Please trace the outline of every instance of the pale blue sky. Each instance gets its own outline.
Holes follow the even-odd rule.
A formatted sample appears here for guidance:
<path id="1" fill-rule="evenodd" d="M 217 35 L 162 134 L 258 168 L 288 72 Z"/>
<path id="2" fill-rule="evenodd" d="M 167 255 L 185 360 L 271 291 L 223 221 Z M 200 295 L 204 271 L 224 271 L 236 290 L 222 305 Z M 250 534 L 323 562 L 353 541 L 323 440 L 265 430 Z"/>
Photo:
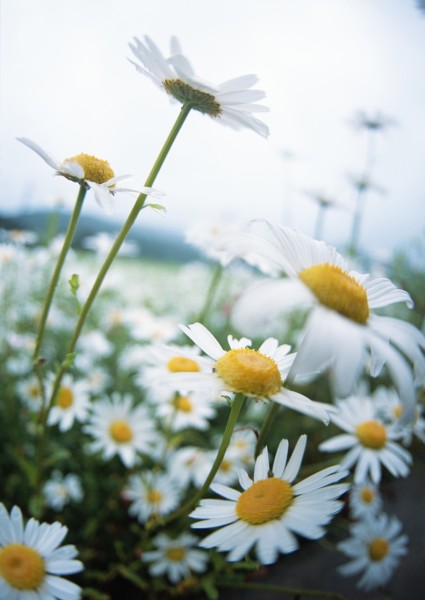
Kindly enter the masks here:
<path id="1" fill-rule="evenodd" d="M 117 174 L 132 173 L 135 183 L 142 184 L 179 109 L 150 82 L 138 74 L 127 59 L 130 55 L 127 45 L 133 36 L 149 34 L 166 54 L 170 36 L 176 34 L 200 78 L 216 83 L 250 72 L 257 73 L 271 111 L 262 117 L 271 129 L 268 141 L 249 131 L 234 132 L 197 113 L 191 114 L 155 185 L 166 194 L 167 217 L 144 215 L 148 224 L 181 228 L 193 222 L 224 215 L 245 218 L 263 217 L 288 224 L 312 236 L 317 208 L 301 190 L 318 189 L 352 208 L 355 195 L 345 175 L 358 172 L 363 164 L 365 138 L 347 125 L 355 110 L 380 111 L 393 117 L 399 123 L 378 139 L 375 181 L 387 190 L 386 196 L 376 195 L 368 199 L 361 245 L 374 251 L 394 247 L 424 233 L 425 168 L 425 14 L 419 13 L 414 0 L 218 0 L 213 3 L 195 0 L 1 0 L 0 174 L 1 210 L 15 211 L 25 207 L 52 206 L 59 197 L 70 207 L 77 192 L 74 184 L 52 176 L 52 171 L 35 154 L 14 140 L 19 136 L 30 137 L 60 160 L 83 151 L 109 160 Z M 330 243 L 342 246 L 348 239 L 352 220 L 349 211 L 332 211 L 326 219 L 324 237 Z M 121 221 L 131 207 L 131 200 L 119 197 L 116 215 Z M 294 152 L 294 161 L 282 159 L 282 149 Z M 85 210 L 97 211 L 91 200 Z"/>

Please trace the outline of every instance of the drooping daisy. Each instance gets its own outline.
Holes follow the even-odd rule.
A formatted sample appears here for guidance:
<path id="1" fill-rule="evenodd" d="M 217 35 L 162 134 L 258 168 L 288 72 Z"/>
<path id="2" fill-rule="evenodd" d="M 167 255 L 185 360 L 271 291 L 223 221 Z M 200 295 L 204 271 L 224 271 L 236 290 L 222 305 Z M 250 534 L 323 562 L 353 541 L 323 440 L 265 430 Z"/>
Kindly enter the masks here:
<path id="1" fill-rule="evenodd" d="M 225 351 L 210 331 L 200 323 L 195 323 L 188 326 L 180 325 L 182 331 L 209 356 L 199 357 L 198 362 L 204 366 L 204 371 L 177 372 L 164 375 L 163 381 L 173 385 L 178 389 L 201 390 L 209 390 L 215 397 L 232 393 L 240 393 L 258 400 L 266 401 L 270 400 L 328 423 L 330 414 L 336 408 L 326 404 L 312 401 L 299 393 L 290 390 L 285 387 L 285 381 L 294 360 L 295 354 L 288 355 L 291 346 L 279 345 L 277 340 L 273 338 L 266 339 L 258 350 L 250 349 L 251 341 L 246 338 L 238 340 L 228 335 L 229 351 Z"/>
<path id="2" fill-rule="evenodd" d="M 378 486 L 367 479 L 361 483 L 353 484 L 350 489 L 349 500 L 350 516 L 355 519 L 363 519 L 363 518 L 375 515 L 382 509 L 382 498 Z"/>
<path id="3" fill-rule="evenodd" d="M 60 546 L 68 531 L 66 527 L 57 522 L 52 524 L 40 523 L 32 518 L 24 525 L 22 513 L 19 507 L 14 506 L 9 514 L 4 505 L 0 503 L 0 597 L 4 600 L 65 600 L 78 600 L 81 596 L 82 589 L 74 583 L 63 578 L 62 575 L 69 575 L 80 572 L 83 568 L 82 562 L 76 560 L 77 550 L 73 545 Z"/>
<path id="4" fill-rule="evenodd" d="M 115 187 L 117 183 L 130 176 L 126 175 L 116 177 L 113 170 L 107 161 L 100 159 L 88 154 L 82 153 L 67 159 L 62 162 L 58 161 L 35 142 L 26 138 L 17 138 L 18 140 L 38 154 L 48 165 L 56 171 L 56 174 L 64 177 L 81 185 L 85 184 L 87 188 L 92 190 L 96 201 L 106 213 L 111 213 L 113 204 L 112 200 L 115 193 L 128 192 L 143 193 L 155 196 L 162 195 L 161 193 L 151 188 L 143 187 L 139 190 Z"/>
<path id="5" fill-rule="evenodd" d="M 137 461 L 140 453 L 147 453 L 155 442 L 155 433 L 153 424 L 144 406 L 133 406 L 132 398 L 128 394 L 121 396 L 117 394 L 113 394 L 111 399 L 96 402 L 93 406 L 92 413 L 84 431 L 95 438 L 90 447 L 93 452 L 101 451 L 106 461 L 117 454 L 126 467 L 132 467 Z"/>
<path id="6" fill-rule="evenodd" d="M 392 426 L 386 425 L 384 421 L 377 416 L 376 406 L 369 397 L 358 397 L 354 396 L 338 402 L 340 411 L 331 417 L 333 422 L 347 433 L 336 436 L 320 444 L 319 449 L 325 452 L 331 452 L 349 450 L 341 462 L 341 467 L 349 469 L 355 466 L 354 477 L 355 483 L 362 483 L 368 476 L 377 485 L 381 479 L 381 463 L 395 477 L 404 477 L 408 475 L 412 459 L 410 453 L 394 441 L 400 437 L 400 432 Z"/>
<path id="7" fill-rule="evenodd" d="M 128 483 L 122 493 L 123 498 L 131 502 L 129 510 L 129 514 L 136 517 L 140 523 L 145 523 L 148 519 L 166 515 L 173 511 L 177 507 L 180 500 L 180 487 L 175 480 L 170 474 L 153 471 L 149 471 L 139 475 L 132 475 L 129 479 Z"/>
<path id="8" fill-rule="evenodd" d="M 352 525 L 350 529 L 351 537 L 336 546 L 352 560 L 338 569 L 342 575 L 356 575 L 362 573 L 361 578 L 357 580 L 357 587 L 369 591 L 385 584 L 389 581 L 394 571 L 399 564 L 401 557 L 406 555 L 408 538 L 405 534 L 401 534 L 402 526 L 397 518 L 382 513 Z"/>
<path id="9" fill-rule="evenodd" d="M 220 528 L 201 541 L 200 546 L 206 548 L 216 547 L 219 551 L 230 551 L 226 560 L 235 561 L 242 559 L 255 544 L 257 559 L 263 564 L 270 564 L 276 561 L 279 553 L 291 553 L 299 547 L 294 533 L 310 539 L 318 539 L 325 534 L 324 526 L 329 523 L 333 515 L 342 508 L 343 503 L 335 500 L 349 488 L 347 484 L 335 484 L 348 474 L 338 466 L 329 467 L 293 485 L 301 464 L 306 444 L 306 435 L 301 435 L 288 462 L 288 440 L 281 440 L 273 464 L 271 477 L 267 447 L 256 460 L 253 481 L 244 469 L 240 471 L 239 479 L 243 492 L 218 484 L 212 484 L 211 489 L 227 500 L 206 499 L 189 515 L 195 519 L 202 519 L 192 524 L 193 528 Z"/>
<path id="10" fill-rule="evenodd" d="M 130 60 L 139 72 L 148 77 L 160 88 L 177 101 L 213 118 L 217 119 L 222 123 L 235 129 L 248 128 L 267 138 L 269 132 L 268 127 L 261 121 L 254 117 L 252 113 L 268 111 L 267 107 L 255 103 L 265 96 L 264 91 L 250 89 L 257 83 L 257 77 L 253 75 L 246 75 L 225 82 L 217 86 L 208 85 L 195 76 L 193 69 L 186 57 L 182 54 L 177 38 L 172 37 L 170 45 L 171 53 L 170 58 L 165 58 L 159 49 L 149 37 L 145 36 L 143 42 L 136 38 L 129 45 L 138 62 Z"/>
<path id="11" fill-rule="evenodd" d="M 200 573 L 205 571 L 208 560 L 208 554 L 201 550 L 194 548 L 198 541 L 196 537 L 188 533 L 184 533 L 174 539 L 165 534 L 159 534 L 153 540 L 156 550 L 143 552 L 141 556 L 141 561 L 152 563 L 149 568 L 149 571 L 152 576 L 162 576 L 166 574 L 170 581 L 175 584 L 181 580 L 187 578 L 193 573 Z"/>
<path id="12" fill-rule="evenodd" d="M 210 420 L 216 415 L 216 411 L 212 405 L 209 396 L 201 392 L 172 392 L 166 391 L 166 395 L 156 393 L 152 399 L 158 401 L 155 406 L 155 413 L 159 417 L 170 427 L 172 431 L 178 431 L 188 428 L 203 430 L 207 429 L 210 425 Z"/>
<path id="13" fill-rule="evenodd" d="M 358 376 L 370 353 L 371 357 L 371 374 L 376 377 L 385 363 L 406 407 L 403 418 L 407 421 L 413 418 L 415 400 L 413 381 L 411 370 L 399 350 L 411 361 L 418 377 L 425 372 L 425 360 L 421 349 L 425 348 L 425 336 L 411 325 L 397 319 L 391 319 L 374 314 L 372 310 L 394 303 L 403 302 L 412 307 L 412 301 L 408 293 L 395 287 L 388 279 L 382 278 L 371 279 L 367 276 L 349 270 L 343 257 L 333 248 L 320 241 L 314 240 L 296 231 L 264 221 L 273 237 L 272 242 L 264 236 L 248 231 L 233 237 L 232 244 L 237 246 L 240 251 L 252 251 L 262 255 L 288 277 L 284 279 L 275 279 L 258 282 L 244 293 L 236 303 L 233 314 L 233 324 L 242 331 L 250 332 L 250 326 L 258 330 L 261 324 L 281 317 L 283 312 L 303 307 L 310 312 L 294 364 L 294 372 L 300 375 L 314 375 L 326 368 L 330 369 L 331 380 L 336 396 L 344 397 L 352 393 Z"/>
<path id="14" fill-rule="evenodd" d="M 81 381 L 75 381 L 71 375 L 68 374 L 63 377 L 61 385 L 54 400 L 54 404 L 48 416 L 48 425 L 58 425 L 60 431 L 67 431 L 72 427 L 75 421 L 84 422 L 87 416 L 90 405 L 90 397 L 89 390 L 85 382 Z"/>
<path id="15" fill-rule="evenodd" d="M 83 492 L 80 477 L 75 474 L 70 473 L 64 476 L 60 471 L 54 471 L 49 479 L 45 484 L 43 489 L 46 505 L 56 511 L 61 511 L 65 505 L 71 502 L 80 502 L 83 497 Z"/>

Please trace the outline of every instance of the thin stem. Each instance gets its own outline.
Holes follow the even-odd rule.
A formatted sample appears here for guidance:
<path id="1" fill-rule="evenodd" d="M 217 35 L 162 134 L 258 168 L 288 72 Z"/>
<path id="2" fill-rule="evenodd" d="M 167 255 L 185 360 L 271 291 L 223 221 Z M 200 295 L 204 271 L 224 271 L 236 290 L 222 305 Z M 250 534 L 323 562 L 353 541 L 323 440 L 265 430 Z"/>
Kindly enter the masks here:
<path id="1" fill-rule="evenodd" d="M 65 259 L 71 245 L 83 204 L 84 199 L 87 191 L 87 187 L 85 183 L 81 183 L 80 187 L 73 211 L 69 222 L 62 248 L 57 261 L 46 295 L 39 323 L 33 356 L 34 361 L 38 360 L 41 346 L 45 330 L 45 327 L 53 297 L 60 275 Z"/>
<path id="2" fill-rule="evenodd" d="M 257 590 L 267 592 L 275 592 L 299 598 L 303 596 L 323 598 L 330 600 L 348 600 L 345 596 L 337 592 L 328 591 L 286 587 L 274 584 L 259 583 L 253 582 L 244 582 L 222 581 L 218 583 L 218 587 L 238 589 Z"/>
<path id="3" fill-rule="evenodd" d="M 230 442 L 231 437 L 239 416 L 243 404 L 244 398 L 244 394 L 236 394 L 232 404 L 228 419 L 220 446 L 217 452 L 215 460 L 206 479 L 201 487 L 196 494 L 191 497 L 185 504 L 162 520 L 156 524 L 163 525 L 182 516 L 186 516 L 203 496 L 208 489 L 216 474 L 222 462 Z"/>
<path id="4" fill-rule="evenodd" d="M 70 357 L 74 351 L 89 312 L 106 275 L 110 268 L 129 232 L 140 212 L 143 209 L 147 194 L 141 193 L 137 198 L 135 203 L 131 211 L 116 238 L 99 272 L 85 303 L 82 307 L 73 335 L 66 351 L 66 356 Z M 145 182 L 146 187 L 152 186 L 180 130 L 191 109 L 190 105 L 183 105 L 178 117 L 165 142 Z M 59 389 L 62 377 L 68 367 L 69 361 L 65 360 L 59 368 L 55 380 L 50 401 L 51 406 Z"/>
<path id="5" fill-rule="evenodd" d="M 212 305 L 213 300 L 215 295 L 217 291 L 218 285 L 223 275 L 224 269 L 219 261 L 215 266 L 209 288 L 207 293 L 205 302 L 197 320 L 201 323 L 204 323 L 207 315 Z"/>
<path id="6" fill-rule="evenodd" d="M 257 458 L 263 449 L 265 445 L 265 441 L 268 435 L 275 418 L 281 406 L 273 401 L 264 420 L 258 437 L 255 452 L 255 458 Z"/>

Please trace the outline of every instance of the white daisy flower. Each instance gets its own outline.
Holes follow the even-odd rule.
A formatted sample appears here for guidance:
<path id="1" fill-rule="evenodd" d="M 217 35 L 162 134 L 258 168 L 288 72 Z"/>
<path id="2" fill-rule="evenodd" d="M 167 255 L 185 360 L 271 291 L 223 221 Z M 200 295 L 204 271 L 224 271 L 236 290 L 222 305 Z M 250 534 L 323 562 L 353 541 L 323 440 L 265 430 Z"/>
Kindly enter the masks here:
<path id="1" fill-rule="evenodd" d="M 373 397 L 376 404 L 377 411 L 385 421 L 396 425 L 400 425 L 400 419 L 403 413 L 403 404 L 398 394 L 395 390 L 383 387 L 379 387 L 374 393 Z M 414 436 L 418 438 L 421 442 L 425 443 L 425 427 L 424 408 L 423 404 L 417 403 L 416 408 L 416 412 L 414 421 L 400 426 L 401 438 L 403 444 L 407 446 L 411 445 Z"/>
<path id="2" fill-rule="evenodd" d="M 83 497 L 83 493 L 80 476 L 70 473 L 64 476 L 64 475 L 58 471 L 54 471 L 49 479 L 45 484 L 43 489 L 46 505 L 56 511 L 61 511 L 65 505 L 71 502 L 80 502 Z"/>
<path id="3" fill-rule="evenodd" d="M 347 433 L 336 436 L 320 444 L 319 449 L 325 452 L 331 452 L 349 450 L 341 462 L 341 467 L 349 469 L 355 465 L 354 478 L 355 483 L 361 483 L 369 476 L 374 483 L 378 484 L 381 479 L 381 464 L 395 477 L 404 477 L 408 475 L 412 459 L 410 453 L 394 441 L 400 437 L 400 432 L 393 427 L 387 425 L 377 415 L 375 403 L 369 397 L 353 397 L 337 402 L 340 410 L 336 415 L 332 415 L 332 420 L 336 425 Z"/>
<path id="4" fill-rule="evenodd" d="M 362 573 L 361 579 L 357 579 L 357 587 L 367 591 L 374 589 L 387 583 L 400 562 L 400 558 L 406 555 L 408 538 L 405 534 L 401 534 L 402 526 L 397 518 L 382 513 L 352 525 L 350 529 L 351 537 L 336 546 L 352 560 L 338 569 L 342 575 L 356 575 Z"/>
<path id="5" fill-rule="evenodd" d="M 90 399 L 89 390 L 85 382 L 81 381 L 74 381 L 71 375 L 68 374 L 63 377 L 61 385 L 55 397 L 53 406 L 49 413 L 48 420 L 48 425 L 57 425 L 62 432 L 70 429 L 73 425 L 75 421 L 84 422 L 88 414 L 90 406 Z M 53 385 L 53 377 L 50 384 Z"/>
<path id="6" fill-rule="evenodd" d="M 355 519 L 363 519 L 363 518 L 375 515 L 381 510 L 383 502 L 378 486 L 373 483 L 367 478 L 364 482 L 352 485 L 350 489 L 349 500 L 349 504 L 350 516 Z"/>
<path id="7" fill-rule="evenodd" d="M 262 323 L 278 320 L 284 311 L 303 308 L 311 310 L 294 364 L 294 372 L 300 375 L 314 375 L 326 368 L 330 368 L 331 383 L 337 396 L 344 397 L 351 394 L 362 367 L 367 361 L 369 351 L 371 355 L 371 374 L 376 377 L 385 363 L 407 408 L 403 417 L 407 421 L 413 418 L 415 400 L 412 373 L 402 353 L 412 362 L 417 378 L 422 379 L 425 372 L 425 359 L 421 349 L 425 349 L 425 336 L 411 325 L 400 320 L 376 315 L 371 311 L 394 303 L 403 302 L 412 307 L 412 301 L 408 293 L 395 287 L 388 279 L 382 278 L 371 279 L 366 275 L 349 270 L 343 257 L 333 248 L 320 241 L 314 240 L 296 231 L 264 221 L 273 237 L 273 241 L 249 231 L 233 237 L 232 243 L 242 252 L 255 252 L 269 259 L 287 278 L 258 282 L 246 291 L 235 304 L 232 323 L 241 330 L 249 332 L 251 327 L 258 330 Z"/>
<path id="8" fill-rule="evenodd" d="M 106 461 L 117 454 L 125 466 L 129 468 L 136 464 L 140 453 L 149 452 L 156 438 L 153 424 L 144 406 L 134 406 L 130 395 L 113 394 L 111 399 L 96 402 L 93 406 L 93 411 L 88 423 L 84 428 L 85 432 L 95 438 L 90 447 L 93 452 L 101 451 Z"/>
<path id="9" fill-rule="evenodd" d="M 210 425 L 210 420 L 215 417 L 216 411 L 211 404 L 211 399 L 202 392 L 181 392 L 169 393 L 166 389 L 166 395 L 156 393 L 151 399 L 155 407 L 155 414 L 163 420 L 170 427 L 172 431 L 178 431 L 188 428 L 192 428 L 202 430 L 208 429 Z"/>
<path id="10" fill-rule="evenodd" d="M 149 568 L 149 571 L 152 576 L 162 576 L 166 574 L 170 581 L 175 584 L 181 580 L 190 577 L 191 573 L 200 573 L 205 571 L 208 560 L 208 554 L 198 549 L 192 548 L 197 544 L 198 540 L 195 536 L 185 533 L 174 539 L 165 534 L 159 534 L 153 540 L 156 550 L 142 552 L 141 561 L 152 563 Z"/>
<path id="11" fill-rule="evenodd" d="M 213 461 L 207 451 L 196 446 L 186 446 L 176 450 L 167 457 L 168 463 L 168 468 L 171 475 L 175 477 L 175 481 L 182 489 L 191 484 L 200 489 L 207 477 L 210 471 Z"/>
<path id="12" fill-rule="evenodd" d="M 212 333 L 199 322 L 188 326 L 180 325 L 183 332 L 209 356 L 199 357 L 198 362 L 204 366 L 204 371 L 177 372 L 164 375 L 163 382 L 174 386 L 178 389 L 209 390 L 215 397 L 232 393 L 241 393 L 257 400 L 272 401 L 328 423 L 330 413 L 336 411 L 333 406 L 312 401 L 301 394 L 285 388 L 285 381 L 294 360 L 295 354 L 288 355 L 291 346 L 279 345 L 277 340 L 273 338 L 266 339 L 257 351 L 248 347 L 252 342 L 245 337 L 238 340 L 228 335 L 229 351 L 224 350 Z M 181 349 L 181 355 L 186 354 Z"/>
<path id="13" fill-rule="evenodd" d="M 264 91 L 250 89 L 257 83 L 257 77 L 253 75 L 246 75 L 225 82 L 217 86 L 208 85 L 195 76 L 193 69 L 186 57 L 182 54 L 178 40 L 174 37 L 171 38 L 171 54 L 170 58 L 165 58 L 159 49 L 149 37 L 145 36 L 143 42 L 136 38 L 129 45 L 138 62 L 130 60 L 139 72 L 148 77 L 160 88 L 176 100 L 185 105 L 189 105 L 193 109 L 217 119 L 223 124 L 228 125 L 235 129 L 248 128 L 265 137 L 269 134 L 268 128 L 264 123 L 253 116 L 254 112 L 264 112 L 269 109 L 255 102 L 265 97 Z"/>
<path id="14" fill-rule="evenodd" d="M 4 505 L 0 503 L 0 596 L 2 600 L 76 600 L 81 599 L 81 588 L 73 582 L 68 581 L 61 576 L 80 572 L 83 568 L 82 562 L 75 559 L 78 550 L 72 545 L 59 546 L 69 530 L 58 522 L 52 524 L 40 523 L 32 518 L 24 525 L 22 511 L 15 505 L 9 514 Z"/>
<path id="15" fill-rule="evenodd" d="M 279 553 L 291 553 L 299 547 L 294 533 L 310 539 L 318 539 L 325 534 L 324 526 L 329 523 L 333 515 L 342 508 L 343 503 L 335 500 L 349 488 L 347 484 L 331 485 L 345 477 L 348 473 L 335 466 L 323 470 L 293 485 L 301 464 L 307 440 L 306 435 L 301 435 L 288 462 L 288 440 L 281 440 L 273 464 L 271 477 L 267 447 L 256 460 L 253 481 L 244 469 L 240 471 L 239 481 L 243 491 L 241 492 L 220 484 L 212 484 L 211 489 L 227 500 L 205 499 L 190 515 L 193 519 L 202 519 L 192 524 L 193 528 L 221 527 L 200 542 L 200 547 L 211 548 L 215 547 L 220 551 L 230 551 L 226 560 L 233 561 L 241 560 L 255 543 L 257 559 L 263 564 L 270 564 L 276 561 Z"/>
<path id="16" fill-rule="evenodd" d="M 30 375 L 30 376 L 20 380 L 16 385 L 18 394 L 21 399 L 27 407 L 31 412 L 38 412 L 42 405 L 42 390 L 38 378 L 34 375 Z"/>
<path id="17" fill-rule="evenodd" d="M 143 187 L 139 190 L 115 187 L 117 183 L 130 176 L 126 175 L 116 177 L 113 170 L 106 160 L 99 159 L 91 155 L 83 153 L 77 155 L 60 162 L 42 148 L 36 143 L 30 139 L 21 137 L 17 139 L 35 152 L 52 168 L 56 171 L 56 174 L 64 177 L 81 185 L 85 184 L 87 188 L 92 190 L 96 201 L 103 210 L 108 214 L 112 213 L 113 201 L 113 197 L 116 193 L 129 192 L 149 194 L 153 196 L 162 196 L 162 193 L 147 187 Z"/>
<path id="18" fill-rule="evenodd" d="M 178 506 L 180 499 L 180 488 L 171 475 L 154 471 L 150 471 L 140 475 L 134 475 L 130 477 L 127 485 L 122 494 L 124 499 L 131 502 L 129 510 L 130 515 L 136 517 L 140 523 L 144 523 L 150 519 L 166 515 L 173 511 Z"/>

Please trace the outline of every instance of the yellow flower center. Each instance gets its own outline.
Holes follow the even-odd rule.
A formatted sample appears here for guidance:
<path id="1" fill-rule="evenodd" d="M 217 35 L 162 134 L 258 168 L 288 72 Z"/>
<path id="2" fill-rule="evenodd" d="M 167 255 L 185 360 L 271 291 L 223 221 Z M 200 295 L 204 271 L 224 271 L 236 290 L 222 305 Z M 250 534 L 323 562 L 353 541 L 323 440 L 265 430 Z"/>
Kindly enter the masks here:
<path id="1" fill-rule="evenodd" d="M 186 550 L 184 548 L 176 547 L 174 548 L 170 548 L 166 550 L 165 555 L 165 556 L 168 560 L 176 562 L 180 562 L 184 559 L 186 554 Z"/>
<path id="2" fill-rule="evenodd" d="M 62 409 L 67 409 L 72 405 L 74 400 L 74 396 L 71 388 L 64 386 L 59 389 L 56 400 L 56 404 Z"/>
<path id="3" fill-rule="evenodd" d="M 282 379 L 276 363 L 272 358 L 266 356 L 255 350 L 246 348 L 242 349 L 233 349 L 229 351 L 216 362 L 216 372 L 229 387 L 229 391 L 240 392 L 251 396 L 264 397 L 270 396 L 278 392 L 282 385 Z"/>
<path id="4" fill-rule="evenodd" d="M 44 561 L 40 554 L 32 548 L 21 544 L 11 544 L 0 549 L 0 575 L 11 587 L 17 590 L 37 590 L 43 582 L 45 575 Z"/>
<path id="5" fill-rule="evenodd" d="M 151 504 L 157 504 L 161 502 L 163 498 L 163 494 L 158 490 L 152 489 L 147 492 L 146 497 L 147 501 Z"/>
<path id="6" fill-rule="evenodd" d="M 126 421 L 122 420 L 115 420 L 110 424 L 109 428 L 109 432 L 112 438 L 115 442 L 119 444 L 128 442 L 132 440 L 133 436 L 133 432 L 131 427 Z"/>
<path id="7" fill-rule="evenodd" d="M 372 561 L 379 561 L 383 559 L 388 553 L 390 547 L 389 543 L 386 539 L 382 538 L 376 538 L 370 543 L 369 548 L 369 556 Z"/>
<path id="8" fill-rule="evenodd" d="M 293 493 L 292 487 L 289 483 L 278 478 L 271 478 L 258 481 L 240 495 L 236 505 L 236 513 L 240 519 L 252 525 L 260 525 L 281 517 L 285 511 L 292 503 Z"/>
<path id="9" fill-rule="evenodd" d="M 175 400 L 174 401 L 174 405 L 177 410 L 183 412 L 188 413 L 192 412 L 193 409 L 191 401 L 189 397 L 185 396 L 177 396 Z"/>
<path id="10" fill-rule="evenodd" d="M 221 114 L 222 110 L 220 105 L 212 94 L 199 90 L 178 79 L 174 79 L 172 80 L 164 80 L 163 85 L 167 93 L 171 95 L 183 104 L 190 105 L 192 109 L 209 115 L 213 117 L 217 117 Z"/>
<path id="11" fill-rule="evenodd" d="M 373 490 L 369 488 L 362 488 L 360 496 L 363 502 L 367 504 L 372 503 L 375 497 L 375 494 Z"/>
<path id="12" fill-rule="evenodd" d="M 398 419 L 400 418 L 402 414 L 403 408 L 401 404 L 398 404 L 393 407 L 393 412 L 394 416 Z"/>
<path id="13" fill-rule="evenodd" d="M 201 370 L 198 364 L 195 360 L 186 357 L 180 356 L 173 356 L 167 363 L 167 367 L 170 372 L 197 372 Z"/>
<path id="14" fill-rule="evenodd" d="M 322 304 L 329 308 L 358 323 L 363 324 L 367 322 L 370 313 L 369 308 L 366 290 L 357 280 L 338 266 L 325 263 L 324 264 L 314 265 L 305 269 L 298 274 L 300 278 L 311 290 Z"/>
<path id="15" fill-rule="evenodd" d="M 34 383 L 29 386 L 28 391 L 29 396 L 33 399 L 37 398 L 41 395 L 41 391 L 40 386 L 38 383 Z"/>
<path id="16" fill-rule="evenodd" d="M 115 176 L 114 171 L 106 160 L 99 159 L 91 155 L 81 153 L 66 160 L 76 162 L 84 169 L 84 179 L 90 181 L 100 184 L 104 183 Z"/>
<path id="17" fill-rule="evenodd" d="M 232 462 L 225 459 L 224 459 L 221 464 L 219 468 L 220 471 L 225 472 L 225 473 L 230 471 L 232 467 Z"/>
<path id="18" fill-rule="evenodd" d="M 380 422 L 373 420 L 368 420 L 358 425 L 356 429 L 356 435 L 363 446 L 374 449 L 380 449 L 385 446 L 387 438 L 386 428 Z"/>

